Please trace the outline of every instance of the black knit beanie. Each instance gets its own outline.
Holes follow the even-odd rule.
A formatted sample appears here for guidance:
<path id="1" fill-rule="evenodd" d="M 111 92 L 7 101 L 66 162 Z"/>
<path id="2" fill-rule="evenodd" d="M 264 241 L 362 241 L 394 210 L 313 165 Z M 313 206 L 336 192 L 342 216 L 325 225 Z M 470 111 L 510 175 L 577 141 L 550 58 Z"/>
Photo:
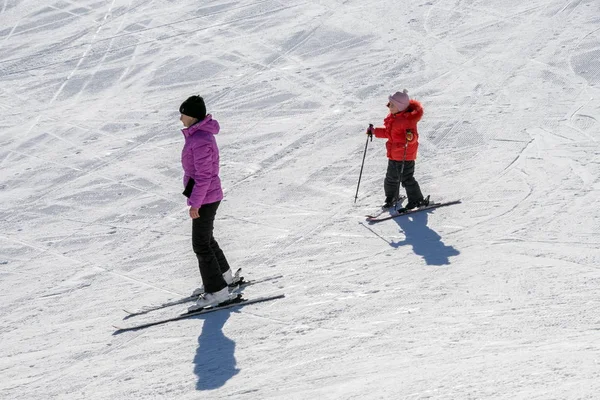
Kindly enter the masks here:
<path id="1" fill-rule="evenodd" d="M 195 118 L 199 120 L 203 120 L 206 116 L 206 107 L 204 101 L 202 97 L 197 95 L 190 97 L 182 103 L 179 110 L 181 114 L 183 114 Z"/>

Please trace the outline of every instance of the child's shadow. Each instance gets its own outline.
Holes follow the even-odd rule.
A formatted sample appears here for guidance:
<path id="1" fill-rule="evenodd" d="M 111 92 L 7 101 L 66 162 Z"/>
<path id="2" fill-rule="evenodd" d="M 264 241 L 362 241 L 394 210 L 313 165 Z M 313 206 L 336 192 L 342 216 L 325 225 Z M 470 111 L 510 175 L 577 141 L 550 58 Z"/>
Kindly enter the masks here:
<path id="1" fill-rule="evenodd" d="M 412 215 L 399 217 L 394 219 L 405 234 L 405 240 L 397 242 L 391 242 L 390 245 L 395 248 L 407 245 L 411 245 L 415 254 L 422 256 L 428 265 L 450 265 L 449 258 L 461 254 L 454 247 L 445 245 L 441 240 L 441 236 L 427 226 L 428 218 L 428 211 L 424 211 Z"/>
<path id="2" fill-rule="evenodd" d="M 223 327 L 230 315 L 230 311 L 225 310 L 212 313 L 204 317 L 202 332 L 198 340 L 199 344 L 194 361 L 194 372 L 198 378 L 196 386 L 196 390 L 212 390 L 221 387 L 230 379 L 241 371 L 236 367 L 235 350 L 235 342 L 224 335 L 223 331 Z"/>

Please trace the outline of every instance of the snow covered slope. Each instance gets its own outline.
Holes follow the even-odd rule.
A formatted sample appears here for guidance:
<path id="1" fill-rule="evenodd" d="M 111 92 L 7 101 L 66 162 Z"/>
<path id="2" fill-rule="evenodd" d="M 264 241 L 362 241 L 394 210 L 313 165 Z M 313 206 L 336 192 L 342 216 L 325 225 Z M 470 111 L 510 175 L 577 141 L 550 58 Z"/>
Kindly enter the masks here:
<path id="1" fill-rule="evenodd" d="M 600 392 L 599 338 L 600 230 L 599 162 L 600 102 L 600 6 L 597 0 L 465 1 L 452 0 L 393 2 L 369 0 L 263 1 L 85 0 L 1 0 L 0 11 L 0 397 L 8 399 L 485 399 L 592 399 Z M 284 278 L 245 288 L 246 297 L 285 293 L 283 299 L 115 335 L 112 324 L 122 323 L 123 310 L 186 296 L 200 281 L 190 241 L 191 225 L 181 190 L 179 104 L 191 94 L 201 94 L 222 128 L 219 137 L 225 198 L 219 211 L 215 234 L 233 266 L 242 268 L 249 279 L 281 274 Z M 375 225 L 365 224 L 363 216 L 383 201 L 382 185 L 386 164 L 384 141 L 370 142 L 357 204 L 354 199 L 368 124 L 382 125 L 389 93 L 405 88 L 425 106 L 416 176 L 425 192 L 437 200 L 462 199 L 462 204 Z M 156 313 L 169 316 L 182 310 L 182 306 Z"/>

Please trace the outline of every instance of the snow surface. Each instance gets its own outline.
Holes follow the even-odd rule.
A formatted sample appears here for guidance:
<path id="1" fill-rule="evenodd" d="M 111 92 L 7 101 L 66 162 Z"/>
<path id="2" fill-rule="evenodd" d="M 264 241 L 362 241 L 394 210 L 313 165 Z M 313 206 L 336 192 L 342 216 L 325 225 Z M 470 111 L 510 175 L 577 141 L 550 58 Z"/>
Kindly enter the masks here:
<path id="1" fill-rule="evenodd" d="M 169 0 L 0 0 L 0 398 L 13 399 L 600 399 L 600 200 L 599 191 L 600 3 L 596 0 L 467 1 L 443 0 L 404 2 L 365 0 L 263 1 L 239 0 L 177 1 Z M 246 297 L 285 293 L 284 299 L 115 335 L 113 326 L 154 318 L 152 314 L 123 321 L 124 310 L 185 296 L 200 283 L 181 182 L 179 104 L 191 94 L 201 94 L 223 129 L 219 135 L 225 196 L 216 221 L 216 236 L 234 267 L 243 267 L 247 279 L 282 274 L 282 279 L 245 288 Z M 383 124 L 388 94 L 404 88 L 425 106 L 416 176 L 425 192 L 437 200 L 463 199 L 463 204 L 373 225 L 366 224 L 363 216 L 383 201 L 382 184 L 387 160 L 382 139 L 369 144 L 358 201 L 353 203 L 368 123 Z M 180 306 L 155 315 L 170 316 L 186 308 Z"/>

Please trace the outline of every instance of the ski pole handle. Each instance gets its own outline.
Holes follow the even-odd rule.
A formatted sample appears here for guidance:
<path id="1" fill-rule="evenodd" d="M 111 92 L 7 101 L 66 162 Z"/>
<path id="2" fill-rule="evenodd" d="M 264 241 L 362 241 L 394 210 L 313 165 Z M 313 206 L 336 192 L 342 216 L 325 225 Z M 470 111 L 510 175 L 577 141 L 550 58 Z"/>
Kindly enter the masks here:
<path id="1" fill-rule="evenodd" d="M 374 127 L 373 124 L 369 124 L 369 128 L 367 130 L 367 134 L 370 138 L 372 142 L 373 136 L 373 131 Z"/>

